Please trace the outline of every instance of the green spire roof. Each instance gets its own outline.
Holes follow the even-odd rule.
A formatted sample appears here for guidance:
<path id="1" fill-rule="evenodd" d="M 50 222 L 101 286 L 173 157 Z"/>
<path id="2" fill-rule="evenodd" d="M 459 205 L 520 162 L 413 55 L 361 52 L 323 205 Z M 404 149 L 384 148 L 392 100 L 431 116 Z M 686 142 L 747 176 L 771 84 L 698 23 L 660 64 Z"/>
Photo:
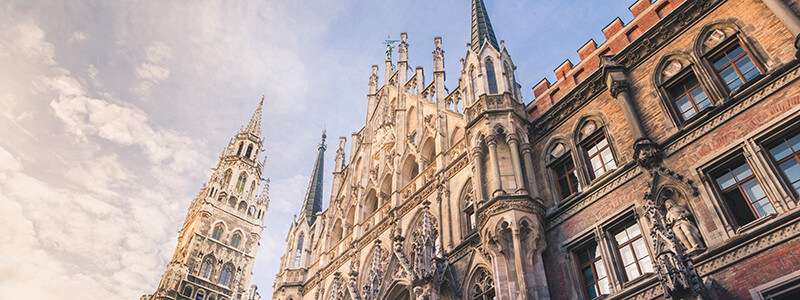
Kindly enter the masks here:
<path id="1" fill-rule="evenodd" d="M 318 154 L 311 177 L 308 188 L 303 205 L 303 208 L 301 214 L 305 215 L 308 225 L 312 225 L 316 218 L 316 214 L 322 210 L 322 195 L 324 156 L 324 152 L 326 149 L 325 140 L 327 136 L 323 130 L 321 143 L 318 148 Z"/>
<path id="2" fill-rule="evenodd" d="M 500 50 L 483 0 L 473 0 L 472 7 L 471 47 L 473 51 L 478 52 L 483 45 L 487 40 L 496 49 Z"/>

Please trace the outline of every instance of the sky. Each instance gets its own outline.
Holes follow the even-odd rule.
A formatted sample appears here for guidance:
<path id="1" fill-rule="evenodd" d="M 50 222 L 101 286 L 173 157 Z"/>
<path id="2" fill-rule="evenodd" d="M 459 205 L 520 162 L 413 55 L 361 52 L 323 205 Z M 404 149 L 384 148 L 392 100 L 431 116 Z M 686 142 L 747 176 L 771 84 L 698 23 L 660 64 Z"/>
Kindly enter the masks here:
<path id="1" fill-rule="evenodd" d="M 400 32 L 408 32 L 409 65 L 425 67 L 426 85 L 432 78 L 433 37 L 443 36 L 447 87 L 456 87 L 459 71 L 459 59 L 465 56 L 470 29 L 470 2 L 465 0 L 347 1 L 301 0 L 88 1 L 0 0 L 0 236 L 0 294 L 11 298 L 62 299 L 79 292 L 87 299 L 134 299 L 153 292 L 177 244 L 177 234 L 189 204 L 209 178 L 223 148 L 252 115 L 261 97 L 265 97 L 262 125 L 266 159 L 264 178 L 270 178 L 270 205 L 251 283 L 257 284 L 263 297 L 269 298 L 291 218 L 299 212 L 323 127 L 327 129 L 330 144 L 326 153 L 323 207 L 327 207 L 337 136 L 348 136 L 364 125 L 370 65 L 379 64 L 382 78 L 386 38 L 399 39 Z M 576 50 L 592 37 L 600 45 L 604 40 L 601 29 L 619 15 L 625 23 L 633 18 L 628 9 L 633 0 L 486 1 L 497 38 L 504 41 L 517 67 L 516 73 L 526 103 L 533 99 L 531 88 L 544 77 L 555 83 L 553 69 L 566 59 L 579 62 Z"/>

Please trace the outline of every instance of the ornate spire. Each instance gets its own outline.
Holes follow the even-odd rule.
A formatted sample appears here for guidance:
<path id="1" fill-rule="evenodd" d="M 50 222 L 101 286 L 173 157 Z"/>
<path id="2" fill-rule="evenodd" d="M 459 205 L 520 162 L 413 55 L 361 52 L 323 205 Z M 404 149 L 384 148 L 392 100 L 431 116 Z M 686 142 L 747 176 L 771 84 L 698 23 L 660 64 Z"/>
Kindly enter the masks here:
<path id="1" fill-rule="evenodd" d="M 487 40 L 496 49 L 500 49 L 497 42 L 489 17 L 484 4 L 483 0 L 473 0 L 472 5 L 472 17 L 471 40 L 471 47 L 473 51 L 478 52 Z"/>
<path id="2" fill-rule="evenodd" d="M 263 95 L 262 98 L 248 125 L 244 131 L 245 133 L 249 133 L 253 134 L 258 137 L 262 136 L 261 135 L 261 124 L 262 108 L 264 100 Z"/>
<path id="3" fill-rule="evenodd" d="M 309 225 L 313 224 L 316 218 L 316 214 L 321 211 L 322 205 L 322 193 L 324 157 L 324 152 L 326 149 L 325 141 L 327 136 L 324 129 L 321 138 L 321 142 L 318 147 L 318 154 L 305 198 L 301 214 L 304 214 Z"/>

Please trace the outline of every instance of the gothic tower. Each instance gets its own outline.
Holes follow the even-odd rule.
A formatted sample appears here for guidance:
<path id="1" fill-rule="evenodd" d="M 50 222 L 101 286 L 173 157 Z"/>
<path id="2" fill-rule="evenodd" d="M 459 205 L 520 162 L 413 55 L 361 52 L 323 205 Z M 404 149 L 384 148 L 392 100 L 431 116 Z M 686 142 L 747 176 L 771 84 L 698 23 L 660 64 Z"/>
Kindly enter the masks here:
<path id="1" fill-rule="evenodd" d="M 265 162 L 258 162 L 264 144 L 260 134 L 263 98 L 247 126 L 239 131 L 225 148 L 210 180 L 191 203 L 185 220 L 179 233 L 177 247 L 154 294 L 142 298 L 155 300 L 200 299 L 211 300 L 250 299 L 255 288 L 249 286 L 250 279 L 263 227 L 264 217 L 269 205 L 268 193 L 269 181 L 267 180 L 261 193 L 257 194 Z"/>

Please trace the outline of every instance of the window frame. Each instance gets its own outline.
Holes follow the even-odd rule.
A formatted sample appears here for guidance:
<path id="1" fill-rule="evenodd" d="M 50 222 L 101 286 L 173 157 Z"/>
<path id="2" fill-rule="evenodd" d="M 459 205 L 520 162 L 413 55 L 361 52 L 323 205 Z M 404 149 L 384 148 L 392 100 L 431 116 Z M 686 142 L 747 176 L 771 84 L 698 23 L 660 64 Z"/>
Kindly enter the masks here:
<path id="1" fill-rule="evenodd" d="M 217 223 L 213 228 L 211 238 L 218 241 L 221 241 L 222 237 L 224 234 L 225 230 L 225 226 L 221 223 Z M 220 229 L 218 232 L 217 229 Z M 220 232 L 219 233 L 219 234 L 216 233 Z"/>
<path id="2" fill-rule="evenodd" d="M 707 63 L 711 72 L 722 88 L 723 94 L 732 95 L 740 91 L 745 89 L 760 78 L 764 76 L 766 70 L 755 56 L 751 49 L 743 39 L 738 29 L 737 32 L 728 37 L 710 50 L 703 56 Z M 733 49 L 737 45 L 742 49 L 743 54 L 734 59 L 729 58 L 729 62 L 722 67 L 733 67 L 738 79 L 742 81 L 741 85 L 731 90 L 720 74 L 721 71 L 714 66 L 716 60 L 722 56 L 727 56 L 726 52 Z M 749 58 L 754 67 L 759 73 L 751 79 L 746 81 L 735 62 L 745 57 Z"/>
<path id="3" fill-rule="evenodd" d="M 655 273 L 656 264 L 650 248 L 648 239 L 645 238 L 645 231 L 639 220 L 633 216 L 626 216 L 621 219 L 604 231 L 609 235 L 609 240 L 613 247 L 613 251 L 615 256 L 618 272 L 623 285 L 645 278 L 650 274 Z M 625 262 L 622 256 L 621 248 L 629 247 L 633 256 L 633 263 L 636 265 L 639 275 L 631 279 L 627 273 L 626 267 L 630 265 Z M 643 242 L 646 253 L 646 258 L 650 260 L 651 272 L 646 272 L 641 265 L 641 261 L 645 258 L 639 258 L 634 243 L 639 240 Z M 634 226 L 638 227 L 639 235 L 632 238 L 628 235 L 628 240 L 620 244 L 616 238 L 616 234 L 625 231 Z"/>
<path id="4" fill-rule="evenodd" d="M 559 157 L 554 158 L 548 167 L 550 170 L 554 179 L 557 195 L 561 201 L 568 199 L 574 195 L 582 192 L 583 188 L 580 179 L 579 168 L 572 156 L 572 152 L 568 150 Z M 567 180 L 567 182 L 571 189 L 571 192 L 565 196 L 561 186 L 561 182 L 562 178 Z M 572 162 L 572 166 L 571 170 L 566 171 L 563 176 L 558 173 L 561 166 L 565 165 L 568 161 Z M 569 174 L 573 174 L 575 178 L 574 186 L 574 190 L 572 190 L 573 185 L 570 181 Z"/>
<path id="5" fill-rule="evenodd" d="M 735 230 L 740 230 L 748 228 L 753 224 L 757 224 L 760 220 L 777 213 L 776 204 L 765 187 L 764 182 L 759 177 L 754 163 L 747 158 L 748 155 L 740 149 L 720 160 L 715 163 L 716 166 L 706 171 L 706 175 L 708 179 L 709 183 L 722 207 L 725 216 L 729 225 Z M 731 191 L 735 188 L 739 188 L 739 191 L 745 198 L 749 211 L 754 216 L 752 220 L 744 224 L 739 224 L 727 199 L 724 194 Z M 768 201 L 775 212 L 760 217 L 753 206 L 753 202 L 747 192 L 740 187 L 745 183 L 755 179 L 765 196 L 764 199 Z M 724 189 L 720 186 L 717 180 L 719 173 L 724 173 L 722 170 L 728 169 L 729 172 L 746 164 L 752 174 L 741 180 L 734 178 L 734 184 Z M 730 165 L 736 165 L 736 168 L 731 168 Z"/>
<path id="6" fill-rule="evenodd" d="M 585 166 L 588 170 L 587 175 L 590 182 L 602 177 L 618 169 L 619 169 L 619 162 L 612 146 L 611 141 L 605 131 L 605 126 L 598 125 L 596 120 L 595 123 L 597 127 L 593 133 L 582 139 L 579 145 L 583 156 L 586 162 Z M 595 173 L 595 167 L 590 160 L 595 156 L 599 156 L 604 170 L 603 174 L 597 175 Z M 607 149 L 610 153 L 615 164 L 613 169 L 608 169 L 607 164 L 603 159 L 601 153 Z M 589 155 L 589 149 L 596 146 L 602 139 L 606 139 L 606 146 L 601 150 L 598 146 L 598 151 L 593 155 Z M 585 126 L 585 121 L 581 127 Z"/>
<path id="7" fill-rule="evenodd" d="M 694 69 L 693 68 L 694 64 L 687 66 L 677 74 L 666 80 L 661 86 L 665 95 L 666 101 L 674 117 L 680 125 L 686 124 L 698 119 L 716 106 L 716 101 Z M 693 76 L 697 82 L 696 88 L 700 88 L 706 96 L 706 100 L 710 104 L 702 109 L 699 109 L 697 103 L 687 90 L 680 95 L 688 95 L 695 113 L 692 117 L 686 118 L 676 102 L 680 97 L 677 98 L 672 95 L 671 90 L 679 85 L 689 78 L 689 76 Z"/>
<path id="8" fill-rule="evenodd" d="M 612 294 L 612 284 L 609 271 L 607 267 L 607 261 L 604 256 L 600 243 L 593 237 L 592 239 L 583 242 L 581 245 L 570 251 L 574 264 L 573 264 L 577 271 L 580 286 L 579 289 L 585 299 L 597 299 Z M 596 291 L 598 295 L 593 298 L 589 298 L 589 291 L 583 276 L 583 270 L 587 268 L 591 268 Z M 597 274 L 596 265 L 598 261 L 603 267 L 605 272 L 605 276 L 603 279 L 607 280 L 607 294 L 603 294 L 599 284 L 600 279 Z M 598 256 L 583 264 L 581 261 L 579 252 L 587 251 L 591 246 L 595 247 L 598 252 Z"/>
<path id="9" fill-rule="evenodd" d="M 791 127 L 787 130 L 780 132 L 760 143 L 760 145 L 769 163 L 774 169 L 776 175 L 786 191 L 796 204 L 800 198 L 800 191 L 794 188 L 793 183 L 786 173 L 786 172 L 781 169 L 780 165 L 794 158 L 800 165 L 800 148 L 790 154 L 780 159 L 775 158 L 771 150 L 780 143 L 787 143 L 789 138 L 793 136 L 800 136 L 800 120 L 796 120 L 796 124 L 790 125 Z"/>

